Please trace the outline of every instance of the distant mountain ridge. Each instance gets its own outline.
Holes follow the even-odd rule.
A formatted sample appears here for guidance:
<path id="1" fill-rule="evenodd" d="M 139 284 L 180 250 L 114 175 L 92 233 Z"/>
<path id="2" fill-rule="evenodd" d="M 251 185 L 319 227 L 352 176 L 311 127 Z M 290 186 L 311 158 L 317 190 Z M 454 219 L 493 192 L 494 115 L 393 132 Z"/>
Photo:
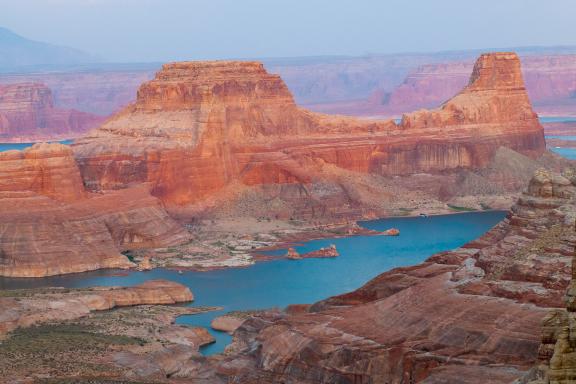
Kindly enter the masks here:
<path id="1" fill-rule="evenodd" d="M 6 28 L 0 27 L 0 71 L 15 70 L 19 70 L 25 67 L 56 66 L 90 63 L 99 61 L 96 57 L 77 49 L 31 40 L 17 34 Z"/>

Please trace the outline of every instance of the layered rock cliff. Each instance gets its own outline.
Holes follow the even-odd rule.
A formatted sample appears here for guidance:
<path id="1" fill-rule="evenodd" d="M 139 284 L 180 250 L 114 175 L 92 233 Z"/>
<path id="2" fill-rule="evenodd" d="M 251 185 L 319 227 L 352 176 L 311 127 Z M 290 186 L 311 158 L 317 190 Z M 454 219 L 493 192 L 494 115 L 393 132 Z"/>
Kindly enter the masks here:
<path id="1" fill-rule="evenodd" d="M 69 147 L 59 144 L 37 144 L 23 151 L 9 151 L 0 153 L 0 276 L 35 277 L 93 270 L 101 268 L 126 268 L 133 264 L 119 252 L 124 250 L 168 245 L 186 241 L 187 234 L 182 227 L 169 217 L 158 200 L 150 195 L 146 186 L 139 186 L 103 195 L 86 193 L 80 173 Z"/>
<path id="2" fill-rule="evenodd" d="M 508 383 L 523 376 L 538 358 L 540 340 L 540 326 L 550 307 L 559 305 L 570 280 L 572 252 L 575 244 L 574 231 L 576 184 L 568 172 L 564 177 L 540 170 L 506 220 L 499 224 L 482 237 L 456 250 L 435 255 L 423 263 L 412 267 L 394 269 L 377 277 L 358 290 L 314 304 L 307 311 L 271 312 L 255 316 L 245 321 L 234 334 L 234 343 L 228 347 L 226 356 L 213 363 L 213 379 L 263 383 L 284 382 L 313 383 L 366 382 L 487 383 Z"/>
<path id="3" fill-rule="evenodd" d="M 120 110 L 134 100 L 136 91 L 143 82 L 151 79 L 158 66 L 157 64 L 128 64 L 124 65 L 100 65 L 93 67 L 83 67 L 77 69 L 43 72 L 0 74 L 0 83 L 5 84 L 32 83 L 41 83 L 46 85 L 51 91 L 55 108 L 71 109 L 101 116 L 107 116 Z"/>
<path id="4" fill-rule="evenodd" d="M 87 131 L 103 121 L 102 117 L 87 113 L 74 110 L 55 108 L 51 91 L 48 87 L 39 83 L 18 83 L 20 84 L 0 85 L 0 140 L 9 140 L 16 138 L 21 141 L 25 139 L 31 141 L 48 138 L 65 137 L 71 137 Z"/>
<path id="5" fill-rule="evenodd" d="M 334 183 L 344 173 L 390 176 L 427 172 L 432 173 L 465 168 L 477 169 L 487 165 L 499 147 L 504 146 L 533 157 L 545 151 L 542 128 L 531 109 L 523 84 L 519 60 L 515 54 L 501 53 L 482 56 L 469 86 L 440 110 L 407 115 L 399 126 L 392 121 L 374 121 L 316 114 L 297 107 L 284 83 L 278 76 L 267 73 L 261 64 L 253 62 L 198 62 L 166 64 L 153 80 L 141 86 L 135 102 L 73 146 L 86 185 L 93 190 L 120 189 L 134 183 L 151 182 L 152 193 L 169 206 L 202 205 L 219 194 L 244 186 L 289 184 L 306 185 L 319 180 Z"/>

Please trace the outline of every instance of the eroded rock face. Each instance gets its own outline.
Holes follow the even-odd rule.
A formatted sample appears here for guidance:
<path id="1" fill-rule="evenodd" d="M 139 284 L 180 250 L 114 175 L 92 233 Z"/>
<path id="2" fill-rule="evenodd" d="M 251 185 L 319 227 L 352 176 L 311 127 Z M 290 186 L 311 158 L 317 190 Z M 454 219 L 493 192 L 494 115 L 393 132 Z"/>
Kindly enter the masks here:
<path id="1" fill-rule="evenodd" d="M 151 182 L 153 194 L 170 206 L 203 204 L 232 185 L 253 186 L 271 184 L 306 184 L 320 180 L 333 181 L 338 172 L 384 175 L 404 175 L 422 172 L 437 172 L 465 168 L 475 169 L 486 165 L 501 145 L 531 156 L 537 156 L 545 150 L 543 133 L 525 93 L 518 56 L 509 52 L 481 56 L 469 87 L 439 110 L 406 115 L 399 127 L 393 121 L 373 121 L 315 114 L 297 107 L 284 83 L 278 76 L 269 74 L 257 62 L 195 62 L 166 64 L 153 80 L 141 86 L 136 102 L 74 145 L 74 150 L 86 185 L 93 190 L 121 189 L 132 183 Z"/>
<path id="2" fill-rule="evenodd" d="M 32 141 L 48 138 L 65 137 L 71 137 L 87 131 L 103 121 L 101 117 L 87 113 L 73 110 L 54 108 L 52 94 L 49 88 L 39 83 L 18 83 L 20 84 L 0 85 L 0 139 L 8 139 L 17 138 L 21 141 L 25 139 Z"/>
<path id="3" fill-rule="evenodd" d="M 475 64 L 471 61 L 438 63 L 423 65 L 409 73 L 402 83 L 391 92 L 387 94 L 382 90 L 376 90 L 366 101 L 358 102 L 354 105 L 344 106 L 342 111 L 351 114 L 397 114 L 420 108 L 430 108 L 439 105 L 447 100 L 468 83 L 469 76 Z M 526 56 L 522 58 L 524 76 L 528 93 L 538 112 L 543 112 L 561 115 L 574 108 L 573 94 L 576 89 L 576 79 L 574 75 L 576 68 L 576 55 L 551 55 L 549 56 Z"/>
<path id="4" fill-rule="evenodd" d="M 90 194 L 85 191 L 80 174 L 69 147 L 59 144 L 37 144 L 23 151 L 9 151 L 0 153 L 0 275 L 16 277 L 38 277 L 106 268 L 126 268 L 134 265 L 119 252 L 130 249 L 164 246 L 184 242 L 188 237 L 187 232 L 167 214 L 158 200 L 150 195 L 147 187 L 143 185 L 106 194 Z"/>
<path id="5" fill-rule="evenodd" d="M 11 151 L 0 152 L 0 193 L 8 194 L 10 192 L 15 193 L 28 191 L 43 195 L 59 201 L 74 201 L 85 197 L 81 176 L 70 147 L 65 145 L 40 143 L 20 151 L 15 150 Z"/>
<path id="6" fill-rule="evenodd" d="M 576 249 L 574 245 L 576 238 L 576 227 L 571 235 L 573 242 L 573 250 L 566 249 L 566 255 L 570 254 L 572 259 L 571 280 L 564 300 L 565 309 L 556 309 L 550 312 L 543 320 L 542 338 L 540 347 L 538 364 L 526 377 L 525 382 L 529 381 L 533 384 L 564 384 L 573 383 L 576 379 L 576 336 L 574 331 L 576 323 Z M 566 178 L 546 177 L 550 175 L 541 174 L 530 187 L 534 193 L 550 197 L 562 198 L 571 193 L 569 180 L 575 180 L 573 171 Z M 576 215 L 572 215 L 569 220 L 576 225 Z"/>
<path id="7" fill-rule="evenodd" d="M 576 184 L 566 181 L 570 178 L 540 171 L 507 219 L 480 238 L 456 250 L 435 255 L 420 265 L 392 270 L 377 277 L 358 290 L 314 304 L 307 312 L 295 311 L 288 313 L 271 312 L 255 316 L 245 321 L 235 333 L 234 343 L 228 348 L 229 354 L 214 367 L 215 377 L 226 377 L 237 382 L 273 383 L 277 381 L 306 383 L 367 382 L 485 383 L 488 376 L 493 383 L 508 383 L 523 376 L 538 359 L 541 323 L 549 309 L 560 303 L 570 280 L 572 251 L 575 243 L 574 230 Z"/>

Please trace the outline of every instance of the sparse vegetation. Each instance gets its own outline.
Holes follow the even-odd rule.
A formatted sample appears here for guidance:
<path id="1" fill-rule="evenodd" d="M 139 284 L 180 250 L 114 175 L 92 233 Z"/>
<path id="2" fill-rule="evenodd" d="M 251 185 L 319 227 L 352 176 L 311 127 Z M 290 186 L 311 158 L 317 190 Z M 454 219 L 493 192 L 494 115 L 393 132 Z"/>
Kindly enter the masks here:
<path id="1" fill-rule="evenodd" d="M 455 211 L 462 212 L 468 212 L 477 211 L 477 209 L 468 207 L 457 206 L 448 204 L 446 205 L 451 209 Z"/>
<path id="2" fill-rule="evenodd" d="M 49 373 L 57 373 L 57 375 L 96 375 L 104 369 L 110 369 L 97 362 L 97 357 L 115 346 L 142 345 L 146 342 L 138 338 L 122 335 L 114 335 L 99 333 L 96 328 L 78 324 L 48 324 L 25 328 L 20 328 L 12 332 L 9 338 L 0 344 L 0 374 L 4 377 L 8 376 L 10 372 Z"/>
<path id="3" fill-rule="evenodd" d="M 491 210 L 492 208 L 491 206 L 487 204 L 482 202 L 483 203 L 480 203 L 482 210 Z"/>
<path id="4" fill-rule="evenodd" d="M 135 256 L 133 252 L 129 250 L 125 251 L 122 251 L 121 254 L 127 257 L 129 261 L 134 262 L 135 262 Z"/>

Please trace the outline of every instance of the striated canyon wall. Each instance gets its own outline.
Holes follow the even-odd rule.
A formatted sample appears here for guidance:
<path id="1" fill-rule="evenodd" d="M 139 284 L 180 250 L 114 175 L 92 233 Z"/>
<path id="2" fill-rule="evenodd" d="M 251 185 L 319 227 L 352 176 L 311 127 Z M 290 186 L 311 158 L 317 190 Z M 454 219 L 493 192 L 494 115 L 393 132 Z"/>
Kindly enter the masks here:
<path id="1" fill-rule="evenodd" d="M 150 182 L 152 193 L 168 205 L 186 205 L 200 202 L 234 184 L 247 185 L 308 183 L 313 180 L 334 178 L 334 174 L 349 172 L 390 176 L 461 169 L 476 169 L 486 166 L 498 148 L 503 146 L 535 158 L 545 151 L 543 130 L 531 108 L 523 83 L 518 56 L 510 52 L 482 55 L 478 61 L 469 85 L 440 109 L 406 114 L 399 126 L 390 120 L 376 121 L 318 114 L 299 108 L 280 76 L 268 74 L 260 63 L 252 62 L 231 62 L 177 63 L 165 65 L 154 80 L 141 85 L 135 102 L 75 144 L 74 151 L 86 185 L 93 190 L 121 189 L 133 183 Z"/>
<path id="2" fill-rule="evenodd" d="M 35 277 L 107 268 L 125 268 L 133 265 L 121 252 L 122 250 L 163 246 L 184 242 L 188 235 L 164 210 L 159 201 L 150 195 L 145 185 L 103 195 L 85 192 L 80 172 L 70 148 L 60 144 L 37 144 L 23 151 L 7 151 L 0 154 L 0 276 L 25 277 Z"/>

